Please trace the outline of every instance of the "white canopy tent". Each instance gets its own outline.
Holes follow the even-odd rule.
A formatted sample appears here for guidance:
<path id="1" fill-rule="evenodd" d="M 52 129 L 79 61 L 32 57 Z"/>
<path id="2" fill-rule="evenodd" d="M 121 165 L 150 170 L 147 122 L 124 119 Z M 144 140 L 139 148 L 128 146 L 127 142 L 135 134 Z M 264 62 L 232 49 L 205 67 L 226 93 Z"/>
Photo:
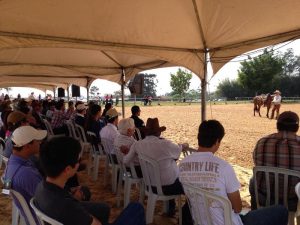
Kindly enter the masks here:
<path id="1" fill-rule="evenodd" d="M 131 0 L 116 0 L 112 1 L 98 0 L 70 0 L 60 1 L 56 0 L 44 1 L 30 0 L 26 1 L 16 0 L 1 0 L 0 5 L 0 72 L 1 76 L 14 76 L 1 71 L 8 67 L 21 67 L 28 66 L 44 75 L 46 69 L 51 72 L 46 76 L 61 77 L 71 77 L 74 81 L 80 77 L 85 78 L 89 84 L 92 79 L 101 78 L 119 82 L 124 86 L 124 82 L 141 70 L 175 65 L 186 67 L 199 76 L 201 80 L 202 92 L 202 120 L 206 115 L 205 97 L 207 74 L 207 63 L 210 62 L 215 73 L 225 64 L 233 58 L 247 51 L 289 40 L 298 38 L 300 34 L 300 0 L 254 0 L 250 1 L 230 0 L 225 1 L 217 0 L 153 0 L 149 1 Z M 32 75 L 29 70 L 23 76 Z M 60 70 L 65 69 L 66 73 Z"/>

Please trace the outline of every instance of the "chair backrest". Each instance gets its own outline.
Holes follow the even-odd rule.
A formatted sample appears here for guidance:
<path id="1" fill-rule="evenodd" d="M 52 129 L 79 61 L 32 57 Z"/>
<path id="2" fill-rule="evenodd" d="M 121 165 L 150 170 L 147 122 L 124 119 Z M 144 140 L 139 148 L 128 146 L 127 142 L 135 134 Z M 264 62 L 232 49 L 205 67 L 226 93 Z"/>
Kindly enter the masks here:
<path id="1" fill-rule="evenodd" d="M 138 153 L 138 156 L 142 171 L 144 184 L 146 185 L 146 190 L 150 192 L 154 192 L 152 191 L 152 187 L 155 187 L 157 191 L 157 194 L 162 195 L 163 195 L 160 177 L 160 173 L 159 166 L 158 162 L 151 158 L 141 153 Z"/>
<path id="2" fill-rule="evenodd" d="M 54 135 L 51 125 L 46 119 L 43 119 L 43 121 L 46 127 L 48 134 L 49 135 Z"/>
<path id="3" fill-rule="evenodd" d="M 3 139 L 1 137 L 0 139 L 0 143 L 1 141 L 0 146 L 0 170 L 2 167 L 3 158 L 4 156 L 3 155 L 5 143 Z"/>
<path id="4" fill-rule="evenodd" d="M 77 140 L 80 140 L 80 138 L 76 131 L 76 129 L 73 121 L 72 120 L 68 120 L 67 122 L 66 120 L 66 123 L 68 130 L 70 136 Z"/>
<path id="5" fill-rule="evenodd" d="M 193 153 L 194 152 L 198 151 L 197 150 L 192 148 L 185 148 L 185 150 L 184 148 L 182 152 L 184 157 L 185 157 Z"/>
<path id="6" fill-rule="evenodd" d="M 87 142 L 87 139 L 86 134 L 83 127 L 77 124 L 75 124 L 75 127 L 78 132 L 80 138 L 82 142 Z"/>
<path id="7" fill-rule="evenodd" d="M 32 225 L 36 225 L 36 223 L 34 217 L 34 216 L 31 211 L 28 204 L 22 195 L 18 192 L 14 190 L 10 190 L 10 193 L 11 197 L 19 204 L 16 204 L 17 206 L 23 208 L 19 211 L 23 214 L 24 218 L 27 222 L 27 224 Z"/>
<path id="8" fill-rule="evenodd" d="M 103 146 L 104 150 L 106 154 L 111 154 L 112 151 L 114 151 L 114 144 L 112 140 L 106 138 L 102 138 L 101 136 L 101 142 Z"/>
<path id="9" fill-rule="evenodd" d="M 56 225 L 63 225 L 63 224 L 51 218 L 42 212 L 36 207 L 34 203 L 34 199 L 31 199 L 30 201 L 30 205 L 33 209 L 41 225 L 47 225 L 45 224 Z"/>
<path id="10" fill-rule="evenodd" d="M 194 221 L 194 224 L 201 225 L 211 225 L 216 224 L 212 221 L 216 220 L 214 210 L 218 210 L 223 213 L 224 219 L 224 225 L 233 225 L 232 216 L 232 206 L 229 200 L 212 192 L 206 190 L 186 183 L 182 183 L 186 197 L 187 197 L 190 209 L 190 211 Z"/>
<path id="11" fill-rule="evenodd" d="M 135 131 L 133 135 L 134 139 L 138 140 L 142 140 L 142 136 L 140 131 L 139 128 L 135 128 Z"/>
<path id="12" fill-rule="evenodd" d="M 127 168 L 125 168 L 129 166 L 126 166 L 123 162 L 123 154 L 120 150 L 118 146 L 115 146 L 115 151 L 117 158 L 118 162 L 125 174 L 131 176 L 133 178 L 138 179 L 138 177 L 136 173 L 136 171 L 134 167 L 134 163 L 132 161 L 129 165 L 130 170 L 130 174 L 127 173 Z"/>
<path id="13" fill-rule="evenodd" d="M 265 180 L 264 184 L 266 188 L 266 195 L 265 206 L 270 206 L 272 202 L 272 204 L 279 204 L 280 198 L 281 195 L 281 201 L 283 201 L 284 206 L 288 208 L 288 204 L 289 192 L 288 194 L 289 186 L 291 185 L 289 181 L 289 177 L 295 177 L 300 178 L 300 171 L 296 171 L 282 168 L 274 167 L 261 166 L 257 166 L 253 168 L 254 184 L 257 205 L 258 209 L 260 206 L 258 188 L 258 173 L 264 173 L 259 175 L 264 176 Z M 276 199 L 271 199 L 272 196 L 276 197 L 274 198 Z"/>
<path id="14" fill-rule="evenodd" d="M 89 143 L 90 143 L 92 147 L 92 150 L 95 154 L 96 152 L 99 153 L 101 155 L 105 155 L 105 153 L 101 144 L 99 143 L 98 142 L 97 138 L 95 133 L 91 131 L 87 131 L 87 139 Z"/>

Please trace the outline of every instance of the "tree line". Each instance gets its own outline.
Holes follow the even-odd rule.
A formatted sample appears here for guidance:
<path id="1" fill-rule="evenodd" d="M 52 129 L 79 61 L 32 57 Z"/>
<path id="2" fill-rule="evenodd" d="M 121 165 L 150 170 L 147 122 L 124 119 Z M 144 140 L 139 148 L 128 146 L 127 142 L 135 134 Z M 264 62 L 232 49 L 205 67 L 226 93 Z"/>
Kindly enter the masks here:
<path id="1" fill-rule="evenodd" d="M 234 80 L 226 79 L 219 84 L 216 92 L 216 96 L 225 97 L 228 99 L 234 99 L 237 97 L 246 97 L 253 96 L 265 93 L 272 93 L 277 89 L 281 91 L 283 97 L 300 97 L 300 57 L 295 55 L 292 49 L 288 49 L 285 53 L 276 53 L 272 50 L 264 50 L 263 54 L 253 58 L 241 62 L 241 66 L 238 72 L 238 78 Z"/>

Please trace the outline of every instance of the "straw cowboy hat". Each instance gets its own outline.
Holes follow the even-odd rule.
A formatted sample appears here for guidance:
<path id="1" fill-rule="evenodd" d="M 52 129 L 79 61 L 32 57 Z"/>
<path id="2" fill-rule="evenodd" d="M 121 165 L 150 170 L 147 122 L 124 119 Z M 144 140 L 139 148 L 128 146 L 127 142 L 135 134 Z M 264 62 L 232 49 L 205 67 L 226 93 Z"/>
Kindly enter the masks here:
<path id="1" fill-rule="evenodd" d="M 160 127 L 159 124 L 158 118 L 148 118 L 146 124 L 145 131 L 146 135 L 150 135 L 155 134 L 162 132 L 166 130 L 166 127 L 164 126 Z"/>
<path id="2" fill-rule="evenodd" d="M 278 94 L 276 93 L 280 94 L 282 93 L 278 90 L 276 90 L 275 89 L 274 94 Z"/>

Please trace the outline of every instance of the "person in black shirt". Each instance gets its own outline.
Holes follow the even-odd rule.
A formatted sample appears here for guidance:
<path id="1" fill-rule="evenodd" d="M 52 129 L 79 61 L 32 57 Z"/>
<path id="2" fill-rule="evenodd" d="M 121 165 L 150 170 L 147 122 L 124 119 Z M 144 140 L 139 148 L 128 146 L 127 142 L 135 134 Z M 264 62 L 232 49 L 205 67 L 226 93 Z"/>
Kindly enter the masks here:
<path id="1" fill-rule="evenodd" d="M 34 198 L 34 203 L 42 212 L 65 225 L 72 225 L 76 224 L 85 225 L 103 225 L 108 224 L 110 209 L 108 205 L 103 203 L 81 202 L 77 200 L 72 196 L 64 188 L 66 181 L 75 174 L 79 166 L 81 147 L 78 141 L 70 137 L 57 137 L 51 139 L 42 145 L 40 152 L 40 159 L 41 165 L 46 175 L 46 180 L 41 182 L 37 187 Z M 145 225 L 145 216 L 143 206 L 139 203 L 132 203 L 127 206 L 113 224 L 114 225 Z"/>
<path id="2" fill-rule="evenodd" d="M 139 107 L 139 106 L 134 105 L 131 109 L 132 115 L 131 117 L 134 121 L 135 127 L 139 129 L 141 133 L 142 138 L 143 138 L 144 140 L 145 136 L 144 132 L 145 124 L 143 120 L 139 118 L 141 111 Z"/>

